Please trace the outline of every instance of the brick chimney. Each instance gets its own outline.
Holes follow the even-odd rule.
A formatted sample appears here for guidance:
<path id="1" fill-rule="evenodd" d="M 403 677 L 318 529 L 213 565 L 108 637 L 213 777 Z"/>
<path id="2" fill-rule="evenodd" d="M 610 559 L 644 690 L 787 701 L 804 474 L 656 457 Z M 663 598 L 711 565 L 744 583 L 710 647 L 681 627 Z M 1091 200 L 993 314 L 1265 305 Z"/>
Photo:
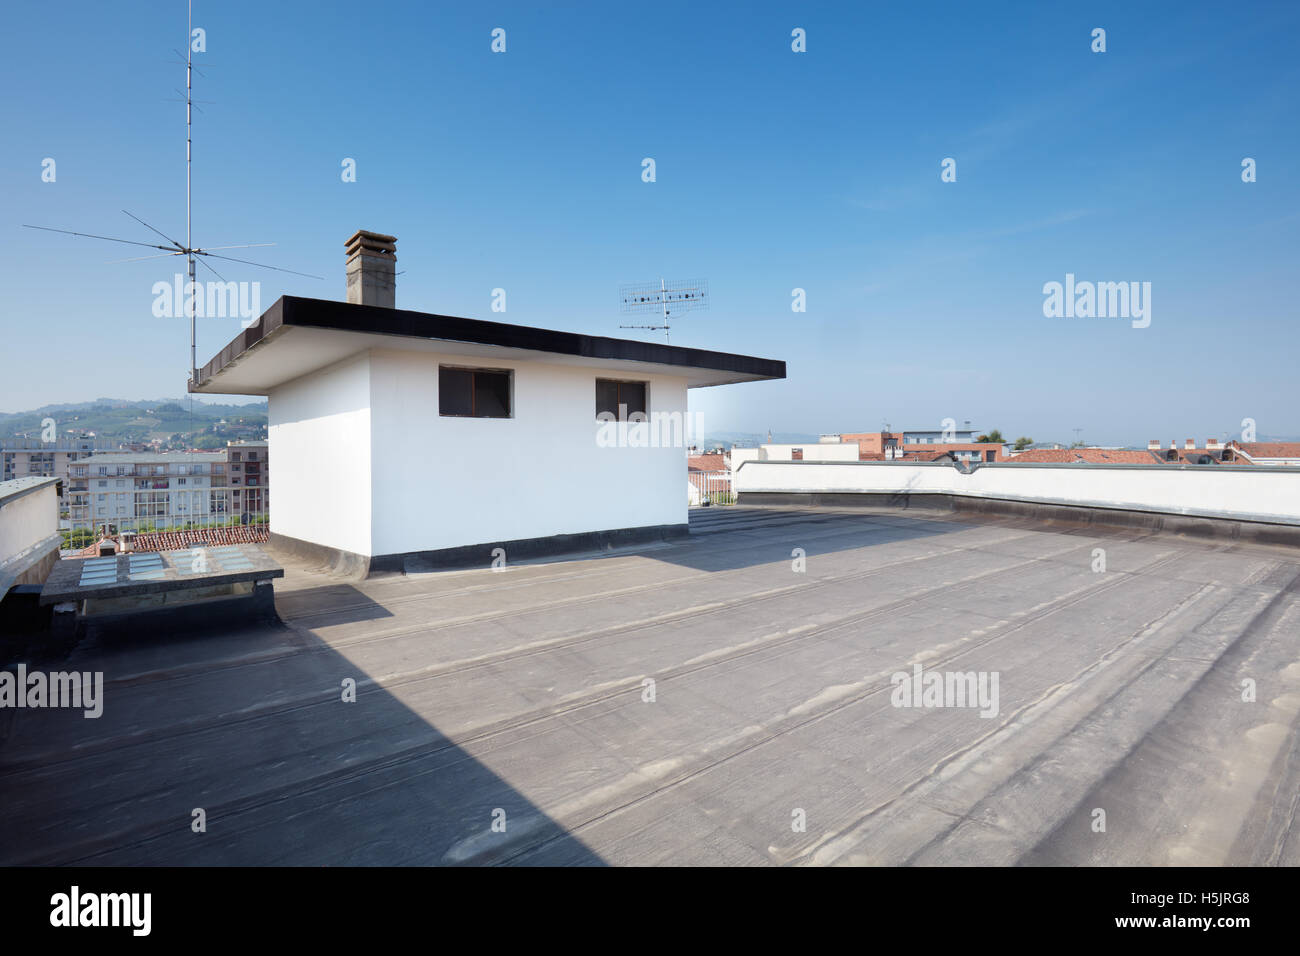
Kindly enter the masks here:
<path id="1" fill-rule="evenodd" d="M 1220 441 L 1214 438 L 1207 438 L 1205 446 L 1207 450 L 1218 450 L 1222 447 Z"/>
<path id="2" fill-rule="evenodd" d="M 395 249 L 396 237 L 362 230 L 358 230 L 346 243 L 347 257 L 347 303 L 388 308 L 395 308 Z"/>
<path id="3" fill-rule="evenodd" d="M 1185 444 L 1184 448 L 1189 451 L 1196 449 L 1195 440 L 1190 438 L 1185 440 Z"/>
<path id="4" fill-rule="evenodd" d="M 1158 451 L 1162 448 L 1160 442 L 1158 439 L 1148 440 L 1148 451 Z"/>

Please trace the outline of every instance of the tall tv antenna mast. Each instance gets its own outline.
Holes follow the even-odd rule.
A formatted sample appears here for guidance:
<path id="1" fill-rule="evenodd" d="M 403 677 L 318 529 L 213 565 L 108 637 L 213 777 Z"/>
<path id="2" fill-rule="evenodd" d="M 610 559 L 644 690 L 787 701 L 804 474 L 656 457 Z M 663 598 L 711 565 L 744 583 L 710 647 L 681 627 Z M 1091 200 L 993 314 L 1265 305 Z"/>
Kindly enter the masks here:
<path id="1" fill-rule="evenodd" d="M 186 114 L 186 241 L 183 245 L 125 209 L 121 211 L 169 243 L 164 245 L 25 224 L 24 227 L 164 250 L 160 255 L 143 256 L 117 261 L 128 262 L 185 255 L 188 264 L 189 294 L 187 298 L 191 345 L 190 382 L 197 383 L 196 322 L 196 262 L 201 264 L 223 282 L 227 281 L 205 259 L 219 259 L 316 279 L 322 277 L 251 261 L 216 254 L 215 250 L 226 250 L 270 246 L 275 243 L 253 243 L 197 248 L 192 246 L 192 112 L 194 108 L 192 76 L 194 71 L 193 62 L 193 30 L 192 0 L 188 0 L 186 50 L 186 88 L 185 92 Z"/>
<path id="2" fill-rule="evenodd" d="M 635 329 L 663 330 L 666 334 L 666 341 L 670 341 L 670 319 L 674 313 L 680 315 L 695 309 L 709 309 L 708 279 L 677 280 L 669 284 L 661 277 L 658 284 L 650 283 L 626 284 L 620 287 L 620 311 L 625 314 L 659 314 L 662 318 L 662 325 L 620 325 L 620 328 Z"/>

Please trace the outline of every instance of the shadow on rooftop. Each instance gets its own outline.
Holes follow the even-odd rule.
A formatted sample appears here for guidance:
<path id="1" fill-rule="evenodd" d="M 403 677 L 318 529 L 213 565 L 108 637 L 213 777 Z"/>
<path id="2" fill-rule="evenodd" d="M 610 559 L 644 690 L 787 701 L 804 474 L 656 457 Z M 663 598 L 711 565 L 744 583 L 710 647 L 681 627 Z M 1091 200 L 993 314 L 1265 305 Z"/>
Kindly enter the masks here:
<path id="1" fill-rule="evenodd" d="M 538 759 L 527 744 L 504 743 L 512 726 L 538 716 L 520 715 L 449 738 L 420 713 L 437 713 L 454 690 L 455 675 L 428 674 L 397 650 L 372 654 L 387 675 L 382 687 L 353 661 L 302 626 L 266 625 L 215 633 L 149 634 L 144 624 L 129 640 L 78 648 L 58 670 L 103 671 L 103 716 L 92 720 L 72 708 L 7 710 L 0 731 L 0 785 L 5 811 L 0 817 L 0 865 L 441 865 L 507 863 L 525 851 L 531 864 L 604 865 L 599 857 L 464 747 L 492 748 L 501 764 Z M 333 586 L 286 593 L 282 599 L 338 608 L 341 621 L 371 621 L 389 613 L 372 601 L 358 606 L 356 589 Z M 196 807 L 206 813 L 206 833 L 191 829 Z M 342 701 L 344 681 L 356 681 L 355 703 Z M 493 832 L 503 813 L 506 832 Z M 481 711 L 490 720 L 491 701 Z"/>
<path id="2" fill-rule="evenodd" d="M 330 625 L 338 625 L 377 620 L 394 617 L 392 612 L 350 584 L 340 583 L 311 588 L 289 589 L 278 590 L 275 596 L 276 609 L 284 616 L 290 617 L 306 626 L 310 626 L 315 618 L 327 618 Z"/>

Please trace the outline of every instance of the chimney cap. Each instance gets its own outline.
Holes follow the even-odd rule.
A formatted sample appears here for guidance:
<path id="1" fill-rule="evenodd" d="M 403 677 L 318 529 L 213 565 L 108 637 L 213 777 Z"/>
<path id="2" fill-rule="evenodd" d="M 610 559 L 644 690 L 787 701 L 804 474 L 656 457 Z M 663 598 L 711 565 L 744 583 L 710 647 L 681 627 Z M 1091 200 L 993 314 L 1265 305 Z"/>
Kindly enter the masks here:
<path id="1" fill-rule="evenodd" d="M 364 230 L 357 230 L 346 242 L 347 303 L 395 309 L 395 249 L 396 237 Z"/>
<path id="2" fill-rule="evenodd" d="M 374 253 L 395 253 L 395 244 L 398 239 L 394 236 L 358 229 L 345 243 L 345 248 L 350 255 L 362 250 Z"/>

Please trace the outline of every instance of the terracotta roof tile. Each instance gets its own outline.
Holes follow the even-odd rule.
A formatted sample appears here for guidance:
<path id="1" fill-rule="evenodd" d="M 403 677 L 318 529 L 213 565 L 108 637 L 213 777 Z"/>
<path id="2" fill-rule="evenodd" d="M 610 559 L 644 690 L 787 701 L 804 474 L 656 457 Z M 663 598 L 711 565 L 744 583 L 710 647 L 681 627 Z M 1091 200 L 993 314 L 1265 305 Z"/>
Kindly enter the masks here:
<path id="1" fill-rule="evenodd" d="M 1067 463 L 1082 462 L 1096 464 L 1151 464 L 1157 461 L 1150 452 L 1122 449 L 1078 448 L 1076 449 L 1045 449 L 1027 450 L 1009 457 L 1004 460 L 1013 463 Z"/>
<path id="2" fill-rule="evenodd" d="M 688 455 L 688 471 L 718 472 L 727 470 L 724 455 L 718 454 Z"/>
<path id="3" fill-rule="evenodd" d="M 1300 442 L 1273 442 L 1263 443 L 1255 442 L 1253 443 L 1239 443 L 1238 447 L 1248 455 L 1253 458 L 1300 458 Z"/>

